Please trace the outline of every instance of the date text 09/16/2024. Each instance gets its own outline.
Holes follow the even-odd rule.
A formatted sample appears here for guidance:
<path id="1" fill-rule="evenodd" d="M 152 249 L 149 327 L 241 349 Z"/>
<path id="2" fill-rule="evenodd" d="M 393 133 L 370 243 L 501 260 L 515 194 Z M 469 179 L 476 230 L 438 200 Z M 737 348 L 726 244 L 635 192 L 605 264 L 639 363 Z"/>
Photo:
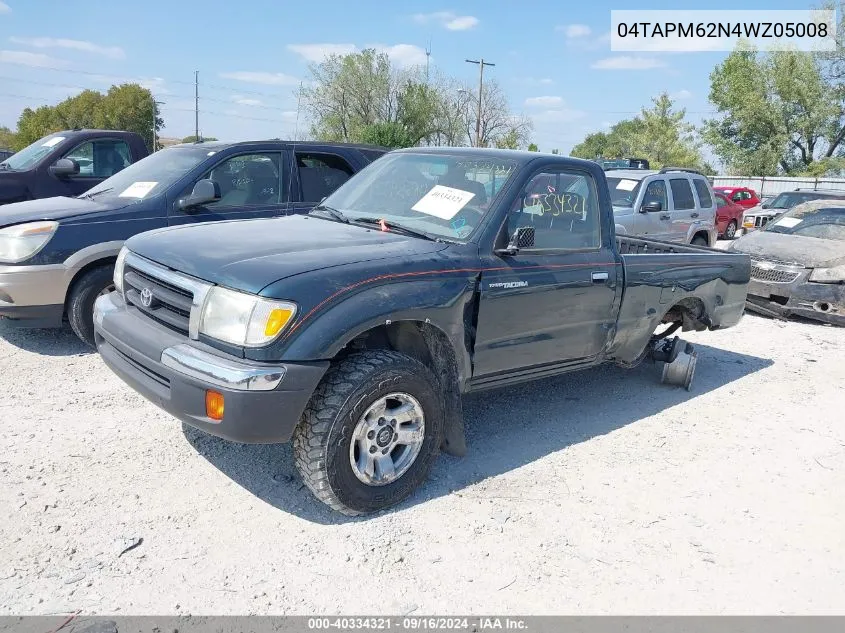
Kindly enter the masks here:
<path id="1" fill-rule="evenodd" d="M 338 630 L 342 631 L 365 630 L 443 631 L 521 630 L 528 631 L 528 626 L 525 620 L 519 618 L 503 617 L 409 617 L 400 618 L 382 617 L 340 617 L 308 618 L 308 630 Z"/>

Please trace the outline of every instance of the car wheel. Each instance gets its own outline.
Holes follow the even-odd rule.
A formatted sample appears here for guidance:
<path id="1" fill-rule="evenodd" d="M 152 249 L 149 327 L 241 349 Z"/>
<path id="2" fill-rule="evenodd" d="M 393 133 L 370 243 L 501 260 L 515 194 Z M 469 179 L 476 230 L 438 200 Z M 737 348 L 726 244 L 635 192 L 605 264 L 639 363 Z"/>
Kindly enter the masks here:
<path id="1" fill-rule="evenodd" d="M 708 243 L 707 239 L 699 235 L 695 236 L 691 242 L 692 245 L 700 246 L 704 246 L 707 247 Z"/>
<path id="2" fill-rule="evenodd" d="M 724 238 L 727 240 L 731 240 L 735 239 L 737 231 L 737 223 L 735 220 L 731 220 L 727 226 L 724 232 Z"/>
<path id="3" fill-rule="evenodd" d="M 425 365 L 401 352 L 377 350 L 352 355 L 330 368 L 313 395 L 293 435 L 293 447 L 296 466 L 305 484 L 318 499 L 343 514 L 354 516 L 373 512 L 393 506 L 407 497 L 426 479 L 442 442 L 444 415 L 435 377 Z"/>
<path id="4" fill-rule="evenodd" d="M 112 266 L 102 266 L 93 269 L 82 275 L 74 284 L 69 297 L 67 308 L 68 320 L 73 331 L 80 339 L 90 347 L 95 348 L 93 312 L 94 301 L 102 294 L 106 294 L 114 290 Z"/>

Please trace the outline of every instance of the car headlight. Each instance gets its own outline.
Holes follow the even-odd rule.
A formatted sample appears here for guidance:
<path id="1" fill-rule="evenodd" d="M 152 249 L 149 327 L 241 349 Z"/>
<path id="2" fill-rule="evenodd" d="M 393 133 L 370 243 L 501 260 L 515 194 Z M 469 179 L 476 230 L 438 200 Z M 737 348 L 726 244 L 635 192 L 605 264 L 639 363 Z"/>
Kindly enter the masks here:
<path id="1" fill-rule="evenodd" d="M 125 246 L 121 248 L 116 260 L 113 273 L 113 282 L 117 292 L 122 293 L 123 291 L 123 275 L 125 260 L 129 250 Z"/>
<path id="2" fill-rule="evenodd" d="M 58 223 L 53 221 L 40 221 L 11 226 L 0 230 L 0 261 L 7 263 L 18 263 L 31 257 L 43 248 L 51 238 L 58 227 Z"/>
<path id="3" fill-rule="evenodd" d="M 215 286 L 209 292 L 205 301 L 199 327 L 200 332 L 212 338 L 232 344 L 250 347 L 262 346 L 274 340 L 294 318 L 298 307 L 292 302 L 272 300 Z"/>
<path id="4" fill-rule="evenodd" d="M 834 283 L 845 282 L 845 265 L 842 265 L 829 268 L 815 268 L 810 274 L 808 281 L 822 283 Z"/>

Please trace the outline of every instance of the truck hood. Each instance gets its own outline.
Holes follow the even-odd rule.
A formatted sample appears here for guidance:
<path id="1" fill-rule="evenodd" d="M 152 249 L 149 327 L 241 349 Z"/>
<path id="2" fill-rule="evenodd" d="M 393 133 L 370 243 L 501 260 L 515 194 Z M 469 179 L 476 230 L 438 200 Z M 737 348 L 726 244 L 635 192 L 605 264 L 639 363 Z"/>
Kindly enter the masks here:
<path id="1" fill-rule="evenodd" d="M 823 239 L 778 233 L 763 230 L 750 233 L 741 237 L 732 244 L 730 250 L 736 252 L 741 252 L 758 258 L 794 262 L 808 268 L 824 268 L 836 266 L 845 263 L 845 241 Z"/>
<path id="2" fill-rule="evenodd" d="M 110 210 L 116 208 L 92 200 L 69 197 L 52 197 L 8 204 L 0 206 L 0 227 L 27 222 L 43 220 L 57 220 L 95 212 Z"/>
<path id="3" fill-rule="evenodd" d="M 447 248 L 447 244 L 307 216 L 289 216 L 280 218 L 226 221 L 159 229 L 132 237 L 125 243 L 132 252 L 175 270 L 209 282 L 256 294 L 268 285 L 295 275 L 348 264 L 392 258 L 409 258 L 435 252 Z"/>

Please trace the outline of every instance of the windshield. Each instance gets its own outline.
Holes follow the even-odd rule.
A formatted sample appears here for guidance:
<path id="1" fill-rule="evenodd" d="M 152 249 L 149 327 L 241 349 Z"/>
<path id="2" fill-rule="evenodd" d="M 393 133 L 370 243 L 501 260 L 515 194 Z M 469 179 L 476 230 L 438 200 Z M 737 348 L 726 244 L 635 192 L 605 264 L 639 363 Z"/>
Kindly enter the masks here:
<path id="1" fill-rule="evenodd" d="M 814 205 L 809 208 L 800 207 L 790 210 L 778 217 L 776 221 L 768 223 L 763 230 L 770 232 L 825 239 L 845 241 L 845 206 L 819 207 Z"/>
<path id="2" fill-rule="evenodd" d="M 351 221 L 361 218 L 382 219 L 389 225 L 403 226 L 436 238 L 458 241 L 467 240 L 479 225 L 486 212 L 515 170 L 517 164 L 511 160 L 485 159 L 477 155 L 396 153 L 388 154 L 371 164 L 337 190 L 324 201 L 324 205 L 340 211 Z"/>
<path id="3" fill-rule="evenodd" d="M 608 177 L 607 180 L 610 192 L 611 201 L 613 206 L 624 207 L 631 207 L 636 199 L 640 187 L 641 181 L 630 179 L 614 177 Z"/>
<path id="4" fill-rule="evenodd" d="M 160 193 L 185 176 L 186 173 L 213 154 L 207 148 L 187 147 L 174 147 L 161 150 L 127 167 L 91 189 L 80 197 L 95 197 L 99 200 L 114 198 L 121 198 L 128 202 L 136 201 Z"/>
<path id="5" fill-rule="evenodd" d="M 789 209 L 801 203 L 813 200 L 821 199 L 825 196 L 821 194 L 794 192 L 785 192 L 780 194 L 773 200 L 768 203 L 768 208 L 777 209 Z"/>
<path id="6" fill-rule="evenodd" d="M 66 137 L 53 134 L 42 138 L 4 160 L 2 164 L 6 169 L 18 171 L 19 170 L 26 170 L 34 166 L 45 156 L 50 153 L 55 146 L 65 140 Z"/>

